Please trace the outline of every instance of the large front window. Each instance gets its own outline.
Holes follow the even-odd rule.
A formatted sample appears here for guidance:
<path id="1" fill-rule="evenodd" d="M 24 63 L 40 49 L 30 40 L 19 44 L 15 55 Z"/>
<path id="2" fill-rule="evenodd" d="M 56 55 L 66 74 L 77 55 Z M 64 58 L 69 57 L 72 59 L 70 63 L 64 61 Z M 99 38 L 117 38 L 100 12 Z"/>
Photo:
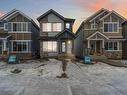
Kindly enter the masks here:
<path id="1" fill-rule="evenodd" d="M 14 22 L 12 23 L 11 24 L 11 32 L 28 32 L 28 22 Z"/>
<path id="2" fill-rule="evenodd" d="M 104 25 L 104 32 L 118 32 L 118 23 L 116 22 L 105 22 Z"/>
<path id="3" fill-rule="evenodd" d="M 55 41 L 44 41 L 43 44 L 43 51 L 46 52 L 57 52 L 57 42 Z"/>
<path id="4" fill-rule="evenodd" d="M 26 53 L 31 51 L 31 41 L 12 41 L 12 52 L 17 52 Z"/>
<path id="5" fill-rule="evenodd" d="M 45 32 L 55 32 L 63 30 L 62 29 L 62 24 L 60 23 L 43 23 L 42 26 L 42 30 Z"/>
<path id="6" fill-rule="evenodd" d="M 105 50 L 110 50 L 108 51 L 112 50 L 110 51 L 114 50 L 118 50 L 118 42 L 105 42 Z"/>

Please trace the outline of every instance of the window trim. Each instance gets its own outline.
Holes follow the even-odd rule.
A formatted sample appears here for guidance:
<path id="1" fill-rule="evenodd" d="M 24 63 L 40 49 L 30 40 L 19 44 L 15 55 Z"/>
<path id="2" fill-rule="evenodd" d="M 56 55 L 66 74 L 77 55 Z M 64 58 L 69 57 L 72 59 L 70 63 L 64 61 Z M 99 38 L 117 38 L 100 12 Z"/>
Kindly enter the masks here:
<path id="1" fill-rule="evenodd" d="M 30 42 L 31 44 L 32 40 L 10 40 L 11 44 L 11 53 L 31 53 L 32 51 L 32 46 L 30 44 L 30 50 L 28 44 Z M 14 51 L 13 48 L 13 43 L 15 42 L 23 42 L 21 43 L 26 42 L 27 48 L 26 50 L 28 51 Z"/>
<path id="2" fill-rule="evenodd" d="M 4 31 L 8 31 L 8 27 L 6 30 L 6 25 L 8 25 L 8 23 L 4 23 Z"/>
<path id="3" fill-rule="evenodd" d="M 121 50 L 120 49 L 120 45 L 119 47 L 120 44 L 119 43 L 121 42 L 117 41 L 108 41 L 106 42 L 105 43 L 105 44 L 108 43 L 108 49 L 109 47 L 109 43 L 112 42 L 113 42 L 113 50 L 106 50 L 104 47 L 105 51 L 123 51 Z M 114 42 L 117 42 L 117 50 L 114 50 Z"/>
<path id="4" fill-rule="evenodd" d="M 7 32 L 12 33 L 33 33 L 30 31 L 29 30 L 28 24 L 32 22 L 30 22 L 9 22 L 11 25 L 11 30 Z M 23 25 L 25 23 L 26 25 L 26 31 L 13 31 L 13 24 L 15 23 L 21 23 Z M 22 26 L 21 27 L 22 29 Z"/>
<path id="5" fill-rule="evenodd" d="M 92 30 L 96 30 L 97 29 L 96 25 L 97 25 L 95 21 L 93 22 L 91 22 L 91 28 Z M 93 25 L 94 27 L 95 28 L 92 27 Z"/>
<path id="6" fill-rule="evenodd" d="M 42 30 L 41 28 L 42 32 L 47 32 L 45 33 L 52 32 L 61 32 L 62 30 L 62 23 L 60 22 L 50 22 L 52 23 L 48 22 L 47 23 L 43 23 L 41 24 Z M 51 24 L 51 31 L 44 31 L 43 28 L 43 24 L 46 24 L 49 23 Z M 54 31 L 53 28 L 53 24 L 57 24 L 57 23 L 61 24 L 61 30 L 57 31 Z"/>
<path id="7" fill-rule="evenodd" d="M 103 33 L 119 33 L 120 32 L 119 29 L 119 22 L 103 22 Z M 105 32 L 104 29 L 104 24 L 117 24 L 117 32 Z"/>
<path id="8" fill-rule="evenodd" d="M 44 44 L 44 42 L 47 42 L 47 49 L 48 47 L 48 42 L 53 42 L 51 43 L 56 42 L 56 45 L 57 49 L 56 47 L 57 50 L 55 51 L 54 52 L 52 47 L 52 51 L 44 51 L 44 47 L 41 48 L 43 48 L 43 52 L 50 53 L 57 53 L 58 52 L 58 42 L 57 41 L 43 41 L 43 46 Z M 53 45 L 52 44 L 52 46 L 53 46 Z"/>
<path id="9" fill-rule="evenodd" d="M 71 25 L 68 21 L 66 24 L 65 22 L 65 27 L 66 29 L 70 29 L 71 27 Z M 69 28 L 66 26 L 69 25 Z"/>

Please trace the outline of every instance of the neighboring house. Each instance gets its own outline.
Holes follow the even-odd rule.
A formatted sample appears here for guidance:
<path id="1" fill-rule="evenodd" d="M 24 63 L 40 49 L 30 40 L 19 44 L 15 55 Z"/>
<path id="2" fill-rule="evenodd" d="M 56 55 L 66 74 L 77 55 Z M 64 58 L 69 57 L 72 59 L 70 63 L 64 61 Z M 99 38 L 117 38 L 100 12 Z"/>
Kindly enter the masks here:
<path id="1" fill-rule="evenodd" d="M 122 23 L 122 30 L 123 36 L 126 40 L 123 42 L 122 48 L 123 52 L 122 53 L 122 57 L 123 59 L 127 59 L 127 21 L 124 21 L 126 22 Z"/>
<path id="2" fill-rule="evenodd" d="M 51 9 L 36 19 L 39 21 L 40 25 L 40 54 L 41 58 L 46 57 L 56 57 L 62 55 L 73 55 L 73 47 L 74 43 L 73 43 L 75 36 L 72 31 L 72 27 L 75 20 L 73 19 L 63 17 L 63 16 Z"/>
<path id="3" fill-rule="evenodd" d="M 108 58 L 113 58 L 117 59 L 122 58 L 122 42 L 125 41 L 124 36 L 123 38 L 122 28 L 122 24 L 126 19 L 114 11 L 110 11 L 106 9 L 102 9 L 100 10 L 88 18 L 84 21 L 83 21 L 81 25 L 77 31 L 76 33 L 75 46 L 75 55 L 78 57 L 83 58 L 83 56 L 88 55 L 92 55 L 101 56 L 103 55 Z"/>
<path id="4" fill-rule="evenodd" d="M 32 19 L 20 11 L 15 9 L 11 11 L 0 18 L 0 55 L 5 55 L 14 54 L 18 56 L 19 56 L 20 59 L 29 59 L 33 57 L 38 50 L 39 52 L 39 43 L 38 39 L 39 35 L 39 28 Z"/>

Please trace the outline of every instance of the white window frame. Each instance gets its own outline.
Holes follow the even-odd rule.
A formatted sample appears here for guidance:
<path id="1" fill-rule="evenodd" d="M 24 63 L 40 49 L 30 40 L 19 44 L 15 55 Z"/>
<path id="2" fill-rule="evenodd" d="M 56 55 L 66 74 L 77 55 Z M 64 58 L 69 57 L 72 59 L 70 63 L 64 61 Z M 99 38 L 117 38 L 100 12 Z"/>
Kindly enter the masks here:
<path id="1" fill-rule="evenodd" d="M 42 31 L 45 32 L 51 32 L 52 30 L 52 25 L 51 23 L 42 23 Z M 47 25 L 47 24 L 51 24 L 51 27 L 50 28 L 51 30 L 45 30 L 44 29 L 44 24 Z"/>
<path id="2" fill-rule="evenodd" d="M 95 21 L 93 22 L 91 22 L 91 29 L 97 29 L 96 25 L 97 25 Z M 94 26 L 94 27 L 93 28 L 93 26 Z"/>
<path id="3" fill-rule="evenodd" d="M 70 29 L 71 28 L 71 24 L 70 23 L 66 23 L 65 25 L 66 29 Z"/>
<path id="4" fill-rule="evenodd" d="M 121 42 L 117 41 L 108 41 L 104 43 L 108 43 L 108 45 L 109 47 L 109 43 L 112 42 L 113 42 L 113 50 L 106 50 L 105 48 L 105 51 L 121 51 L 120 48 L 119 43 Z M 117 50 L 114 50 L 114 42 L 117 42 Z"/>
<path id="5" fill-rule="evenodd" d="M 58 44 L 57 41 L 43 41 L 43 45 L 44 45 L 44 43 L 47 43 L 47 48 L 48 48 L 48 42 L 52 42 L 52 44 L 53 44 L 53 42 L 56 42 L 56 50 L 55 51 L 53 51 L 53 47 L 52 47 L 52 51 L 44 50 L 44 47 L 43 47 L 43 52 L 48 52 L 49 54 L 50 52 L 57 53 L 58 52 Z M 52 46 L 53 46 L 53 45 Z"/>
<path id="6" fill-rule="evenodd" d="M 11 53 L 31 53 L 32 49 L 32 46 L 30 44 L 30 50 L 29 47 L 28 43 L 30 42 L 31 44 L 32 40 L 12 40 L 10 41 L 11 43 Z M 13 43 L 16 42 L 23 42 L 21 43 L 26 42 L 27 46 L 27 51 L 13 51 Z"/>
<path id="7" fill-rule="evenodd" d="M 62 31 L 62 27 L 62 23 L 58 22 L 53 22 L 51 23 L 48 24 L 50 24 L 51 24 L 51 30 L 46 31 L 44 30 L 43 29 L 44 26 L 43 25 L 49 23 L 43 23 L 42 23 L 41 27 L 42 26 L 42 32 L 60 32 Z M 61 24 L 61 30 L 55 31 L 54 31 L 53 26 L 53 24 Z"/>
<path id="8" fill-rule="evenodd" d="M 103 22 L 103 33 L 119 33 L 119 22 Z M 111 32 L 105 32 L 104 29 L 104 25 L 107 24 L 117 24 L 117 31 Z"/>
<path id="9" fill-rule="evenodd" d="M 6 30 L 6 25 L 8 25 L 8 23 L 4 23 L 4 31 L 8 31 L 8 27 Z"/>
<path id="10" fill-rule="evenodd" d="M 33 33 L 30 31 L 28 31 L 28 24 L 31 22 L 10 22 L 11 26 L 11 31 L 7 31 L 10 33 Z M 23 24 L 27 24 L 26 25 L 26 31 L 19 31 L 13 31 L 13 25 L 14 23 L 18 24 L 18 23 L 22 24 L 21 27 L 22 30 L 23 30 Z"/>
<path id="11" fill-rule="evenodd" d="M 51 23 L 52 29 L 51 28 L 52 32 L 58 32 L 62 31 L 62 23 Z M 60 30 L 55 30 L 54 29 L 53 24 L 56 24 L 57 25 L 57 29 L 58 29 L 58 24 L 60 24 Z"/>

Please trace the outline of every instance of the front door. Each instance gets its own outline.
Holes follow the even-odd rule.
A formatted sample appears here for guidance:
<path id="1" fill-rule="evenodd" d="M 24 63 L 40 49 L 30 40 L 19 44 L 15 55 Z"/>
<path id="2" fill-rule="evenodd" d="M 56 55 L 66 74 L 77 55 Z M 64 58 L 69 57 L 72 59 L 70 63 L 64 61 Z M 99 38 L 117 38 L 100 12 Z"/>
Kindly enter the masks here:
<path id="1" fill-rule="evenodd" d="M 66 53 L 66 42 L 64 40 L 62 43 L 62 53 Z"/>
<path id="2" fill-rule="evenodd" d="M 100 48 L 101 42 L 102 41 L 96 41 L 96 53 L 100 53 L 101 47 Z"/>
<path id="3" fill-rule="evenodd" d="M 72 41 L 70 40 L 68 41 L 67 42 L 67 54 L 72 54 Z"/>

